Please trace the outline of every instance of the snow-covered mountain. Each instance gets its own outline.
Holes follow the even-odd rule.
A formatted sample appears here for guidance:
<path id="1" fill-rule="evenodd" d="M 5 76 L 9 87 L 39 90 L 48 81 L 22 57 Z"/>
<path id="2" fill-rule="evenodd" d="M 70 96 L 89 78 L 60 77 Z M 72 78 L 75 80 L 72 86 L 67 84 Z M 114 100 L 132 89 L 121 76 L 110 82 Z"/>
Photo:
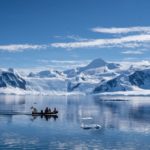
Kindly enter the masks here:
<path id="1" fill-rule="evenodd" d="M 106 81 L 105 81 L 101 83 L 100 84 L 100 85 L 95 88 L 93 92 L 95 93 L 108 92 L 121 91 L 125 91 L 132 90 L 132 87 L 130 82 L 129 81 L 129 77 L 125 75 L 121 75 L 113 79 Z"/>
<path id="2" fill-rule="evenodd" d="M 109 70 L 115 69 L 119 67 L 121 65 L 114 63 L 108 63 L 103 60 L 99 58 L 94 60 L 86 66 L 82 67 L 74 68 L 76 69 L 71 69 L 64 71 L 64 74 L 68 75 L 66 76 L 70 78 L 75 76 L 81 73 L 88 74 L 93 74 L 98 73 L 99 70 L 102 74 L 103 71 L 104 73 L 108 71 Z"/>
<path id="3" fill-rule="evenodd" d="M 144 69 L 146 70 L 135 71 L 133 74 L 129 76 L 129 80 L 131 84 L 140 87 L 138 88 L 146 89 L 150 89 L 150 69 Z"/>
<path id="4" fill-rule="evenodd" d="M 139 89 L 150 89 L 150 69 L 143 69 L 145 70 L 136 71 L 133 73 L 129 75 L 121 75 L 113 79 L 100 83 L 100 85 L 95 88 L 93 92 L 96 93 L 106 92 L 121 91 L 133 91 L 136 89 L 134 88 Z"/>
<path id="5" fill-rule="evenodd" d="M 60 74 L 60 76 L 61 77 L 55 76 L 51 76 L 48 72 L 44 71 L 41 72 L 36 74 L 33 76 L 21 77 L 17 72 L 12 69 L 7 69 L 9 70 L 1 70 L 0 73 L 0 93 L 6 94 L 53 94 L 66 93 L 67 91 L 67 83 L 65 77 L 64 79 L 62 74 Z M 56 72 L 56 74 L 59 74 L 59 73 Z M 46 74 L 41 74 L 44 73 Z"/>
<path id="6" fill-rule="evenodd" d="M 26 88 L 26 81 L 16 72 L 12 69 L 11 68 L 6 71 L 2 71 L 1 69 L 0 74 L 0 88 L 14 87 L 15 88 L 17 87 L 25 90 Z"/>
<path id="7" fill-rule="evenodd" d="M 27 94 L 66 94 L 70 93 L 95 94 L 109 93 L 121 92 L 123 93 L 131 91 L 137 93 L 134 91 L 141 91 L 141 93 L 147 92 L 150 96 L 150 62 L 137 62 L 131 63 L 125 62 L 121 63 L 107 62 L 101 59 L 95 59 L 90 63 L 83 67 L 79 67 L 64 71 L 60 71 L 51 69 L 44 70 L 37 72 L 32 72 L 28 75 L 23 77 L 18 73 L 12 69 L 4 70 L 3 68 L 0 72 L 0 93 Z"/>
<path id="8" fill-rule="evenodd" d="M 29 73 L 28 77 L 35 77 L 44 78 L 48 78 L 59 77 L 57 78 L 61 77 L 65 77 L 64 76 L 63 72 L 62 72 L 55 70 L 43 70 L 45 71 L 41 71 L 37 73 L 32 73 L 34 72 Z"/>

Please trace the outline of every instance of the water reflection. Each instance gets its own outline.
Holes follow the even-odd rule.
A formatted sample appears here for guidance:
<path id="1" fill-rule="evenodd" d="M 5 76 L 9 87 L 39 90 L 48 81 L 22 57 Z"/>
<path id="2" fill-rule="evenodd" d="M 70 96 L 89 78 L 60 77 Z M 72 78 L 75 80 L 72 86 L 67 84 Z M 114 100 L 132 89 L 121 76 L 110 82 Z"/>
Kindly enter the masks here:
<path id="1" fill-rule="evenodd" d="M 47 121 L 51 119 L 53 119 L 55 122 L 57 118 L 58 120 L 58 116 L 56 115 L 47 116 L 45 115 L 41 115 L 39 116 L 32 116 L 31 121 L 33 121 L 38 118 L 40 117 L 41 119 L 45 119 Z"/>
<path id="2" fill-rule="evenodd" d="M 99 110 L 101 110 L 101 114 L 103 122 L 103 127 L 108 128 L 108 127 L 112 127 L 122 131 L 133 132 L 144 132 L 150 133 L 150 101 L 148 101 L 146 100 L 144 104 L 144 100 L 142 97 L 140 101 L 135 99 L 131 100 L 129 98 L 128 102 L 126 99 L 125 102 L 122 98 L 122 100 L 112 99 L 110 100 L 106 99 L 101 99 L 96 97 L 95 99 L 95 103 L 99 106 Z M 140 102 L 142 99 L 142 103 Z"/>
<path id="3" fill-rule="evenodd" d="M 21 145 L 24 139 L 27 143 L 29 140 L 34 142 L 29 145 L 30 149 L 33 146 L 35 149 L 35 142 L 39 149 L 43 148 L 49 149 L 49 147 L 54 149 L 58 148 L 67 149 L 76 149 L 74 148 L 83 149 L 101 149 L 123 149 L 127 145 L 126 149 L 141 149 L 138 144 L 142 144 L 145 149 L 149 148 L 149 144 L 150 140 L 144 140 L 146 139 L 150 139 L 150 104 L 149 97 L 115 97 L 83 96 L 25 96 L 14 96 L 16 95 L 6 96 L 2 95 L 0 98 L 0 113 L 7 112 L 31 112 L 30 107 L 33 106 L 40 110 L 48 106 L 53 109 L 55 106 L 59 112 L 58 117 L 33 116 L 25 115 L 7 115 L 9 116 L 0 115 L 0 130 L 1 134 L 0 141 L 0 148 L 4 145 L 6 150 L 9 142 L 5 142 L 8 144 L 3 144 L 4 140 L 7 141 L 13 142 L 14 147 L 10 144 L 13 148 Z M 80 127 L 82 118 L 86 117 L 91 117 L 94 123 L 100 124 L 103 127 L 99 130 L 91 130 L 85 131 Z M 13 138 L 19 139 L 23 139 L 16 143 L 12 141 Z M 136 140 L 132 138 L 136 136 Z M 45 142 L 43 139 L 46 137 Z"/>
<path id="4" fill-rule="evenodd" d="M 0 112 L 1 114 L 7 112 L 11 113 L 16 112 L 31 112 L 30 108 L 33 104 L 37 109 L 45 108 L 43 107 L 49 106 L 52 108 L 56 107 L 59 111 L 59 120 L 62 121 L 66 121 L 64 122 L 79 124 L 80 126 L 81 119 L 85 117 L 89 117 L 93 118 L 94 122 L 96 122 L 100 124 L 105 128 L 115 128 L 121 130 L 125 129 L 126 131 L 129 130 L 133 130 L 134 132 L 133 126 L 136 126 L 135 131 L 139 126 L 139 132 L 143 132 L 143 128 L 147 127 L 146 131 L 150 132 L 150 128 L 149 124 L 150 120 L 150 100 L 149 103 L 146 99 L 145 104 L 143 98 L 142 99 L 142 103 L 134 99 L 135 100 L 131 100 L 115 99 L 107 99 L 99 97 L 85 97 L 81 96 L 81 97 L 77 96 L 59 97 L 41 97 L 33 96 L 35 97 L 27 96 L 18 96 L 12 95 L 14 96 L 0 96 Z M 4 116 L 1 115 L 0 118 L 2 120 L 7 120 L 7 123 L 11 123 L 13 117 L 15 118 L 16 117 L 12 115 Z M 53 117 L 50 116 L 46 117 L 41 115 L 41 118 L 45 118 L 47 121 Z M 40 117 L 34 117 L 33 116 L 32 121 Z M 54 120 L 58 118 L 53 116 Z"/>

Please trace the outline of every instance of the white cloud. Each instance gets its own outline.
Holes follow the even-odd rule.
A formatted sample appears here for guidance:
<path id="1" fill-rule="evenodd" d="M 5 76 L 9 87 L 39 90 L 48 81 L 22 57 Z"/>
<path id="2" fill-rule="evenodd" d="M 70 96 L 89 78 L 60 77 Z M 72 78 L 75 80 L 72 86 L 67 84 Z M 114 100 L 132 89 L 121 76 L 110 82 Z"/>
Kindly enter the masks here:
<path id="1" fill-rule="evenodd" d="M 90 39 L 79 37 L 81 36 L 73 35 L 69 35 L 65 38 L 76 40 L 74 41 L 86 41 Z"/>
<path id="2" fill-rule="evenodd" d="M 65 64 L 78 64 L 76 63 L 80 64 L 84 62 L 85 63 L 89 62 L 91 60 L 83 60 L 85 61 L 81 60 L 83 61 L 77 60 L 78 61 L 72 60 L 64 60 L 66 61 L 62 60 L 51 60 L 52 63 Z"/>
<path id="3" fill-rule="evenodd" d="M 130 50 L 126 51 L 123 51 L 122 54 L 133 55 L 139 55 L 144 53 L 144 51 L 140 50 L 134 50 L 136 51 Z"/>
<path id="4" fill-rule="evenodd" d="M 82 63 L 86 64 L 90 62 L 90 60 L 54 60 L 44 59 L 41 59 L 37 60 L 37 62 L 42 63 L 47 63 L 51 64 L 50 63 L 57 64 L 61 65 L 60 64 L 62 65 L 67 64 L 67 65 L 76 64 L 82 64 Z"/>
<path id="5" fill-rule="evenodd" d="M 124 34 L 122 33 L 126 34 L 124 33 L 139 32 L 146 33 L 150 33 L 150 27 L 142 27 L 138 26 L 140 27 L 136 26 L 138 27 L 134 27 L 120 28 L 114 27 L 108 28 L 100 27 L 92 28 L 91 30 L 94 32 L 102 33 L 115 34 Z"/>
<path id="6" fill-rule="evenodd" d="M 37 44 L 14 44 L 4 45 L 0 45 L 0 51 L 6 51 L 13 52 L 18 51 L 31 50 L 44 49 L 52 47 L 59 48 L 64 48 L 68 50 L 70 49 L 77 48 L 92 48 L 90 47 L 103 48 L 115 47 L 126 48 L 140 48 L 138 47 L 149 48 L 150 46 L 150 27 L 139 27 L 119 28 L 114 27 L 110 28 L 105 28 L 100 27 L 96 28 L 93 28 L 92 31 L 97 32 L 103 33 L 120 34 L 122 35 L 121 36 L 121 37 L 104 38 L 94 39 L 82 38 L 78 36 L 70 35 L 65 37 L 65 38 L 75 40 L 74 42 L 59 42 L 48 44 L 43 45 Z M 120 33 L 131 33 L 129 32 L 134 32 L 134 34 L 122 34 Z M 139 52 L 134 52 L 134 54 L 137 53 L 139 54 Z M 123 53 L 126 54 L 130 52 L 128 52 Z"/>
<path id="7" fill-rule="evenodd" d="M 5 51 L 13 52 L 17 51 L 21 51 L 29 49 L 35 50 L 38 49 L 43 49 L 47 47 L 47 45 L 41 45 L 27 44 L 11 44 L 9 45 L 0 45 L 0 50 Z"/>
<path id="8" fill-rule="evenodd" d="M 65 70 L 67 69 L 79 67 L 87 65 L 91 60 L 53 60 L 41 59 L 36 61 L 39 63 L 43 66 L 49 68 L 57 69 L 61 70 Z"/>
<path id="9" fill-rule="evenodd" d="M 150 42 L 150 34 L 142 34 L 138 35 L 134 35 L 126 36 L 119 38 L 102 39 L 97 39 L 85 41 L 78 42 L 74 42 L 58 43 L 52 43 L 51 46 L 57 48 L 65 48 L 70 49 L 75 48 L 79 48 L 96 47 L 102 48 L 105 47 L 126 47 L 131 48 L 143 46 L 144 43 L 146 43 L 146 44 Z"/>
<path id="10" fill-rule="evenodd" d="M 55 36 L 53 37 L 59 39 L 64 40 L 68 39 L 76 41 L 84 41 L 89 40 L 89 39 L 81 37 L 77 35 L 69 35 L 65 36 Z"/>

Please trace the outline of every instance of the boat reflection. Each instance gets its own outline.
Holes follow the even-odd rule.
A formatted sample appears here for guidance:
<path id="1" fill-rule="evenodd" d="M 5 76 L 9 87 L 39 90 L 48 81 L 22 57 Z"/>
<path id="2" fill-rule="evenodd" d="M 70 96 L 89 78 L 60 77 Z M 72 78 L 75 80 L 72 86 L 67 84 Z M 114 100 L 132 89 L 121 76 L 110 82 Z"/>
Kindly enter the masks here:
<path id="1" fill-rule="evenodd" d="M 41 119 L 45 119 L 47 121 L 51 119 L 53 119 L 55 122 L 58 118 L 58 115 L 38 115 L 40 116 L 35 115 L 37 116 L 33 115 L 31 119 L 31 121 L 33 121 L 38 118 L 40 117 Z"/>

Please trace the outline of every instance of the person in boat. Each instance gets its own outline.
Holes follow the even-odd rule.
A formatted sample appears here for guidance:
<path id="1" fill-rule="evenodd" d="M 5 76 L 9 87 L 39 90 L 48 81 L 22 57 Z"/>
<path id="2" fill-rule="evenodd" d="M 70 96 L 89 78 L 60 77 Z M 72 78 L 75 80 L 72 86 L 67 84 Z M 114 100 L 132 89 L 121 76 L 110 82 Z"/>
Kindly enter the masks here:
<path id="1" fill-rule="evenodd" d="M 42 109 L 41 112 L 42 115 L 44 113 Z"/>
<path id="2" fill-rule="evenodd" d="M 58 112 L 56 108 L 54 108 L 53 113 L 57 113 Z"/>
<path id="3" fill-rule="evenodd" d="M 48 107 L 46 107 L 45 110 L 45 114 L 49 113 L 48 112 Z"/>
<path id="4" fill-rule="evenodd" d="M 37 113 L 37 109 L 34 107 L 32 107 L 32 114 Z"/>
<path id="5" fill-rule="evenodd" d="M 49 107 L 48 112 L 49 113 L 51 113 L 51 109 Z"/>

